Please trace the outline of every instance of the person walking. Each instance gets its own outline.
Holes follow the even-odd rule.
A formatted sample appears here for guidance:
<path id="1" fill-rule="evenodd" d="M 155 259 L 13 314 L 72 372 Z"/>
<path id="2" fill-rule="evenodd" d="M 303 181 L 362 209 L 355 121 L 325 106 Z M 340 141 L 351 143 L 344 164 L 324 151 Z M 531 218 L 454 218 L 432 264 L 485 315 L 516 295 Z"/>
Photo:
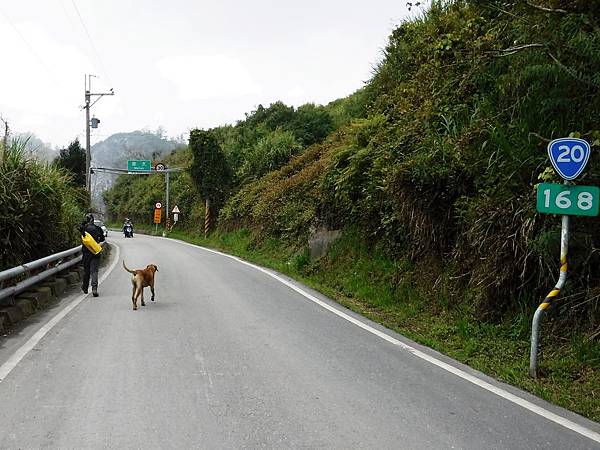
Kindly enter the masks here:
<path id="1" fill-rule="evenodd" d="M 94 297 L 98 297 L 98 272 L 100 260 L 100 253 L 95 254 L 82 244 L 83 265 L 84 273 L 82 283 L 82 291 L 87 294 L 91 278 L 92 293 Z M 79 227 L 82 236 L 84 236 L 86 232 L 90 234 L 93 239 L 99 244 L 105 240 L 104 234 L 101 228 L 94 224 L 94 218 L 92 214 L 88 213 Z"/>

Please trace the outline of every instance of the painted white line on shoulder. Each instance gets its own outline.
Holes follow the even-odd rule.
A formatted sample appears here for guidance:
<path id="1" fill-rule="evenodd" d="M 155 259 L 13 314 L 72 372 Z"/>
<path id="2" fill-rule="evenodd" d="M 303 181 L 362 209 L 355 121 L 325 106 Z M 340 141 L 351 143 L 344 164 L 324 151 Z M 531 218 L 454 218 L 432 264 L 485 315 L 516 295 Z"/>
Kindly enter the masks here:
<path id="1" fill-rule="evenodd" d="M 261 267 L 231 255 L 196 245 L 174 239 L 162 238 L 226 257 L 253 268 L 277 280 L 296 292 L 342 318 L 377 336 L 386 341 L 402 348 L 417 357 L 484 389 L 551 421 L 590 439 L 600 443 L 600 434 L 518 396 L 438 359 L 392 337 L 385 333 L 370 326 L 321 300 L 281 277 Z"/>
<path id="2" fill-rule="evenodd" d="M 89 294 L 80 294 L 77 298 L 67 305 L 43 326 L 4 363 L 0 367 L 0 382 L 2 382 L 19 363 L 39 342 L 44 336 L 70 312 L 82 302 Z M 120 247 L 115 243 L 113 243 L 117 249 L 114 260 L 104 274 L 100 276 L 98 283 L 102 284 L 115 267 L 119 260 L 120 254 Z"/>

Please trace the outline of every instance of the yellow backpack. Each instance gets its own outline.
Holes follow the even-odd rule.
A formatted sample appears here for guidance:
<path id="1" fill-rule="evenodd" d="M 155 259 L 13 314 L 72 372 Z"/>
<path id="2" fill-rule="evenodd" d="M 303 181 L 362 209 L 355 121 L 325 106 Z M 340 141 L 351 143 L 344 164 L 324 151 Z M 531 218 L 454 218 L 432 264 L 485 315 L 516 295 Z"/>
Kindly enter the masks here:
<path id="1" fill-rule="evenodd" d="M 84 246 L 85 245 L 88 250 L 95 255 L 99 254 L 101 252 L 102 248 L 88 232 L 86 231 L 84 237 L 83 235 L 81 239 Z"/>

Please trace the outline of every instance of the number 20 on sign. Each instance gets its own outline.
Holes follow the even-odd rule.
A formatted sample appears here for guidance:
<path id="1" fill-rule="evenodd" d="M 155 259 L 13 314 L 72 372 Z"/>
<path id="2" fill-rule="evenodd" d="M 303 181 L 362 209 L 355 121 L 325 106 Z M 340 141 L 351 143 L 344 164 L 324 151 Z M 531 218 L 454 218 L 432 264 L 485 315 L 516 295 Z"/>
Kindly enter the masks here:
<path id="1" fill-rule="evenodd" d="M 541 213 L 566 215 L 585 216 L 598 216 L 600 203 L 600 188 L 593 186 L 572 186 L 560 184 L 555 184 L 543 183 L 538 185 L 537 196 L 537 211 Z"/>
<path id="2" fill-rule="evenodd" d="M 560 138 L 552 141 L 548 146 L 548 153 L 551 163 L 558 174 L 565 180 L 572 180 L 578 177 L 584 169 L 589 159 L 590 153 L 590 145 L 585 140 L 576 138 Z"/>

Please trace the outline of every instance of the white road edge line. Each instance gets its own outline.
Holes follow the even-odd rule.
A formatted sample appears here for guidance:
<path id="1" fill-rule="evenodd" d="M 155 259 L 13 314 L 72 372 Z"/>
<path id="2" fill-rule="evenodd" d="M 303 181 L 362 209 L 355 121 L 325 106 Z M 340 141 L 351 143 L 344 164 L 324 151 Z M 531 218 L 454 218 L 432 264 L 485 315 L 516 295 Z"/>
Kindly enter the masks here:
<path id="1" fill-rule="evenodd" d="M 4 363 L 0 367 L 0 384 L 19 363 L 39 342 L 44 336 L 70 312 L 82 302 L 89 294 L 80 294 L 77 298 L 67 305 L 43 326 Z M 114 261 L 99 279 L 99 285 L 103 283 L 113 270 L 117 264 L 120 258 L 120 247 L 115 243 L 110 243 L 115 245 L 116 249 L 116 255 Z"/>
<path id="2" fill-rule="evenodd" d="M 592 440 L 600 443 L 600 434 L 520 397 L 440 360 L 390 336 L 337 309 L 277 275 L 261 267 L 234 256 L 210 249 L 175 239 L 161 238 L 176 242 L 226 257 L 253 268 L 275 279 L 303 296 L 333 313 L 388 342 L 398 346 L 414 355 L 467 381 L 503 398 L 553 422 Z"/>

